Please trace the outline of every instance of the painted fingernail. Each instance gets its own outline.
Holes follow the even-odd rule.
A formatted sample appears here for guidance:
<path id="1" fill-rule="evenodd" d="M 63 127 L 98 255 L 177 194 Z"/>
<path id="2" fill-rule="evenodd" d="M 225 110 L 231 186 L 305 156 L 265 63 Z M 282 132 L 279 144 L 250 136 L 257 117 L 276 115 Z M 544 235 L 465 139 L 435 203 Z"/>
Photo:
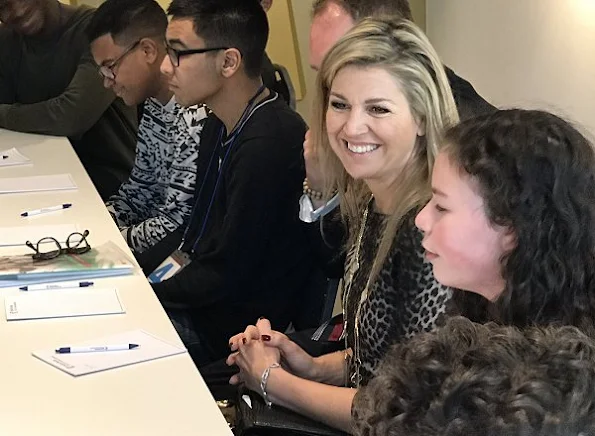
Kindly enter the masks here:
<path id="1" fill-rule="evenodd" d="M 242 340 L 243 344 L 246 344 L 247 342 L 246 338 L 243 338 Z"/>
<path id="2" fill-rule="evenodd" d="M 233 346 L 233 342 L 229 342 L 229 347 L 231 348 Z"/>
<path id="3" fill-rule="evenodd" d="M 262 316 L 258 318 L 258 321 L 265 319 L 265 318 L 266 317 Z"/>
<path id="4" fill-rule="evenodd" d="M 263 341 L 271 341 L 271 336 L 269 335 L 261 335 L 262 342 Z"/>

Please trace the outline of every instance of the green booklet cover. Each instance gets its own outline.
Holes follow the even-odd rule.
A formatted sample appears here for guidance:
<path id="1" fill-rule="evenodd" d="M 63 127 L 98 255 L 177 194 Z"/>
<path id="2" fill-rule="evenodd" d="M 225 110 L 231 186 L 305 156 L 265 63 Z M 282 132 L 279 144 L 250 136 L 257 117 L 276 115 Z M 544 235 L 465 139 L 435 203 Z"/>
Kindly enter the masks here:
<path id="1" fill-rule="evenodd" d="M 0 287 L 13 286 L 43 282 L 105 277 L 128 274 L 132 273 L 134 265 L 127 255 L 111 241 L 93 248 L 85 254 L 65 254 L 49 260 L 34 260 L 30 254 L 11 256 L 0 257 Z"/>

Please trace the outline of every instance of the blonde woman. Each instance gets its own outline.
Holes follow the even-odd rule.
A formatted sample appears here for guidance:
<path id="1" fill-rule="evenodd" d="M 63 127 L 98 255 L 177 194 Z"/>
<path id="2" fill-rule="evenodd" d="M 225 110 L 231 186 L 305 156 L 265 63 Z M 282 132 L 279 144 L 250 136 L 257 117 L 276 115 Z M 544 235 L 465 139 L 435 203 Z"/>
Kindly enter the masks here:
<path id="1" fill-rule="evenodd" d="M 450 295 L 450 290 L 434 281 L 430 264 L 424 259 L 420 233 L 414 226 L 415 214 L 431 196 L 429 178 L 438 148 L 438 138 L 442 130 L 458 121 L 455 105 L 442 64 L 422 31 L 409 21 L 386 18 L 364 20 L 343 37 L 325 58 L 318 77 L 312 140 L 319 145 L 318 153 L 326 179 L 326 198 L 338 192 L 342 218 L 348 230 L 348 251 L 343 282 L 343 295 L 346 351 L 312 358 L 283 334 L 272 330 L 267 320 L 263 319 L 230 340 L 231 353 L 227 364 L 238 364 L 241 372 L 232 378 L 231 383 L 245 382 L 250 388 L 262 394 L 265 401 L 281 405 L 345 431 L 351 431 L 351 405 L 358 386 L 366 384 L 391 344 L 424 331 L 432 330 Z"/>

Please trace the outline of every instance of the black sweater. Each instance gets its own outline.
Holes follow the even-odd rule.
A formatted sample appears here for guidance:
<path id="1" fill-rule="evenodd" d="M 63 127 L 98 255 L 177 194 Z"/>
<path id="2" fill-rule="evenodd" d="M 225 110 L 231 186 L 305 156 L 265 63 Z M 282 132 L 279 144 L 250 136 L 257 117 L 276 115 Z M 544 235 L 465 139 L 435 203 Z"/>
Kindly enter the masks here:
<path id="1" fill-rule="evenodd" d="M 191 253 L 192 263 L 170 279 L 152 286 L 162 303 L 184 304 L 188 306 L 196 326 L 208 339 L 210 347 L 221 357 L 228 353 L 228 339 L 262 316 L 268 317 L 276 329 L 283 330 L 291 321 L 313 266 L 304 225 L 298 220 L 298 204 L 304 172 L 301 154 L 306 125 L 297 113 L 291 111 L 275 93 L 259 104 L 236 140 L 226 162 L 222 167 L 221 178 L 202 238 L 193 251 L 217 178 L 216 170 L 205 175 L 213 151 L 222 159 L 230 144 L 217 145 L 223 123 L 212 114 L 203 129 L 201 151 L 199 155 L 195 213 L 191 220 L 182 251 Z"/>

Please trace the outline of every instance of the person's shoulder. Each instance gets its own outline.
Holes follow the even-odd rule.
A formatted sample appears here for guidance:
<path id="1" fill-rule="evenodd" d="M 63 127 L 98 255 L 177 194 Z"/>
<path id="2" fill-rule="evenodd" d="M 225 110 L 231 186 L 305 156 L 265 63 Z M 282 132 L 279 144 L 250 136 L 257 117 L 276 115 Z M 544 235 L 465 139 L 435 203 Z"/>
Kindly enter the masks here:
<path id="1" fill-rule="evenodd" d="M 205 120 L 204 125 L 202 129 L 201 140 L 201 147 L 204 145 L 211 144 L 211 147 L 216 147 L 221 131 L 224 127 L 223 122 L 212 112 L 208 111 L 208 114 Z"/>
<path id="2" fill-rule="evenodd" d="M 254 113 L 251 118 L 251 122 L 247 124 L 249 131 L 261 135 L 273 137 L 281 137 L 289 139 L 288 134 L 292 137 L 296 135 L 300 136 L 299 140 L 300 144 L 303 143 L 304 136 L 307 129 L 307 125 L 301 116 L 287 105 L 279 94 L 271 91 L 271 95 L 261 102 Z"/>
<path id="3" fill-rule="evenodd" d="M 459 76 L 451 69 L 445 66 L 445 70 L 461 120 L 464 120 L 479 115 L 492 112 L 497 108 L 493 106 L 478 93 L 470 82 Z"/>
<path id="4" fill-rule="evenodd" d="M 234 159 L 249 162 L 265 160 L 273 165 L 283 166 L 288 162 L 296 162 L 301 156 L 305 134 L 307 129 L 304 121 L 297 113 L 293 111 L 275 94 L 254 112 L 238 137 L 234 149 Z"/>
<path id="5" fill-rule="evenodd" d="M 11 45 L 18 42 L 20 43 L 21 38 L 9 27 L 1 23 L 0 24 L 0 50 L 4 50 L 11 47 Z"/>
<path id="6" fill-rule="evenodd" d="M 4 38 L 11 37 L 13 37 L 12 36 L 14 32 L 6 25 L 0 22 L 0 37 Z"/>
<path id="7" fill-rule="evenodd" d="M 69 13 L 69 17 L 68 21 L 75 22 L 83 21 L 87 21 L 91 19 L 97 9 L 87 5 L 73 6 L 66 5 L 62 7 L 64 7 Z"/>
<path id="8" fill-rule="evenodd" d="M 74 34 L 84 42 L 86 43 L 87 39 L 86 34 L 86 29 L 95 12 L 95 8 L 85 5 L 78 6 L 62 5 L 68 17 L 63 27 L 63 34 Z"/>

